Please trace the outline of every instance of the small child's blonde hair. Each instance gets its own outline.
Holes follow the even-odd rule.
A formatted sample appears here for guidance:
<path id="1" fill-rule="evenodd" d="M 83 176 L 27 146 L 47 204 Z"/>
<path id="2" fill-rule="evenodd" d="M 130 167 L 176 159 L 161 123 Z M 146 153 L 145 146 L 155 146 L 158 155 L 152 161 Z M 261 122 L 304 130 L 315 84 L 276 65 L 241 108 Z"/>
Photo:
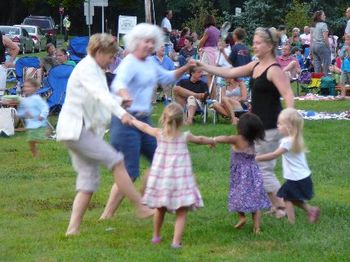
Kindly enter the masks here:
<path id="1" fill-rule="evenodd" d="M 160 118 L 160 124 L 162 125 L 164 132 L 165 136 L 169 137 L 173 137 L 178 129 L 183 125 L 184 111 L 181 105 L 177 103 L 173 102 L 172 102 L 165 108 Z"/>
<path id="2" fill-rule="evenodd" d="M 36 88 L 34 89 L 39 89 L 41 86 L 40 82 L 37 80 L 33 78 L 27 78 L 24 82 L 24 83 L 28 83 L 32 86 Z"/>
<path id="3" fill-rule="evenodd" d="M 290 136 L 292 137 L 292 147 L 291 151 L 295 153 L 299 153 L 303 151 L 305 151 L 305 147 L 304 143 L 303 134 L 304 121 L 302 117 L 295 108 L 287 108 L 283 110 L 282 110 L 279 116 L 279 120 L 283 122 L 286 126 Z"/>

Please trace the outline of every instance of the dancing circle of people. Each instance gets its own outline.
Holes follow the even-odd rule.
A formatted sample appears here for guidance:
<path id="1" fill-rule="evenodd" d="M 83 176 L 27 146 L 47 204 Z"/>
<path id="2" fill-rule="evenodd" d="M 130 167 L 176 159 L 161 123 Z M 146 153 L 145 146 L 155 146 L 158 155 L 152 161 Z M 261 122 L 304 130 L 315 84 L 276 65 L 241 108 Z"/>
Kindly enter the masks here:
<path id="1" fill-rule="evenodd" d="M 290 223 L 295 224 L 294 205 L 304 210 L 311 224 L 319 219 L 320 209 L 307 203 L 313 196 L 313 187 L 310 170 L 307 163 L 303 138 L 303 118 L 294 108 L 294 98 L 288 77 L 276 60 L 276 50 L 280 41 L 275 28 L 256 28 L 253 40 L 253 49 L 256 60 L 251 61 L 249 51 L 243 42 L 246 33 L 241 29 L 236 29 L 233 34 L 238 45 L 232 54 L 224 55 L 235 67 L 216 66 L 213 56 L 213 42 L 217 43 L 219 36 L 213 17 L 208 17 L 206 25 L 205 37 L 198 42 L 204 59 L 200 61 L 186 57 L 187 53 L 193 54 L 192 49 L 194 39 L 184 32 L 183 48 L 180 68 L 165 70 L 161 65 L 164 54 L 163 31 L 158 26 L 142 23 L 137 25 L 125 37 L 126 55 L 116 69 L 116 75 L 109 89 L 104 71 L 113 62 L 118 51 L 118 42 L 109 34 L 96 34 L 91 37 L 88 46 L 88 55 L 76 65 L 68 81 L 66 97 L 57 122 L 57 140 L 62 142 L 68 150 L 76 173 L 76 194 L 66 235 L 79 235 L 82 220 L 92 196 L 99 186 L 99 166 L 103 165 L 112 171 L 115 181 L 112 186 L 109 198 L 100 220 L 111 219 L 124 197 L 128 198 L 134 205 L 140 218 L 154 217 L 154 225 L 151 243 L 157 244 L 163 241 L 161 231 L 166 212 L 175 213 L 176 217 L 171 247 L 177 249 L 182 247 L 182 238 L 188 212 L 204 206 L 200 191 L 194 175 L 188 143 L 207 145 L 213 149 L 217 143 L 230 144 L 231 157 L 230 166 L 230 186 L 228 196 L 228 211 L 238 213 L 238 221 L 233 227 L 240 230 L 247 222 L 246 214 L 252 214 L 254 235 L 261 232 L 261 211 L 265 210 L 279 218 L 287 217 Z M 221 102 L 216 102 L 213 106 L 218 112 L 227 117 L 236 125 L 237 134 L 212 137 L 199 136 L 182 130 L 185 124 L 191 124 L 197 108 L 208 96 L 208 87 L 201 82 L 202 72 L 207 73 L 209 79 L 219 76 L 228 81 L 228 87 Z M 158 84 L 166 86 L 174 84 L 189 70 L 191 78 L 181 80 L 173 90 L 176 102 L 169 103 L 164 109 L 160 119 L 160 128 L 153 127 L 151 118 L 154 89 Z M 140 194 L 132 184 L 140 175 L 140 156 L 145 156 L 151 167 L 146 171 L 143 187 Z M 276 161 L 281 156 L 285 183 L 281 186 L 274 172 Z M 25 92 L 29 95 L 34 94 L 37 84 L 33 81 L 26 81 Z M 250 77 L 251 103 L 246 105 L 247 93 L 244 77 Z M 21 105 L 19 112 L 25 116 L 29 111 L 25 108 L 35 102 L 28 101 Z M 110 145 L 102 138 L 110 122 Z M 237 118 L 233 112 L 236 108 L 250 111 Z M 39 113 L 41 122 L 47 115 L 47 108 L 43 106 L 44 113 Z M 156 60 L 151 55 L 158 50 L 163 50 Z M 31 144 L 33 155 L 37 154 L 35 143 Z M 42 135 L 42 129 L 38 132 L 31 132 L 31 136 Z M 286 108 L 282 109 L 281 96 L 284 100 Z M 227 46 L 221 46 L 223 53 Z M 186 119 L 184 109 L 188 115 Z"/>

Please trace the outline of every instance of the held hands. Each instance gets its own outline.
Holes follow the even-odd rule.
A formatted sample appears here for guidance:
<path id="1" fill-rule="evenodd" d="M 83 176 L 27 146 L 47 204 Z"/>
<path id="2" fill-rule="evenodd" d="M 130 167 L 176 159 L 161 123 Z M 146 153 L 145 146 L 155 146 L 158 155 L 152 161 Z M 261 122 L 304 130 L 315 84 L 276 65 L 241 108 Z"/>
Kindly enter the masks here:
<path id="1" fill-rule="evenodd" d="M 133 123 L 134 117 L 128 113 L 127 113 L 123 115 L 121 119 L 121 122 L 124 124 L 131 125 L 129 126 L 133 125 Z"/>
<path id="2" fill-rule="evenodd" d="M 208 138 L 211 140 L 208 144 L 209 148 L 215 148 L 217 143 L 216 139 L 214 138 L 216 137 Z"/>
<path id="3" fill-rule="evenodd" d="M 125 89 L 121 89 L 118 93 L 118 95 L 122 98 L 122 102 L 121 106 L 124 108 L 126 108 L 130 107 L 132 103 L 132 99 L 129 94 L 127 90 Z"/>

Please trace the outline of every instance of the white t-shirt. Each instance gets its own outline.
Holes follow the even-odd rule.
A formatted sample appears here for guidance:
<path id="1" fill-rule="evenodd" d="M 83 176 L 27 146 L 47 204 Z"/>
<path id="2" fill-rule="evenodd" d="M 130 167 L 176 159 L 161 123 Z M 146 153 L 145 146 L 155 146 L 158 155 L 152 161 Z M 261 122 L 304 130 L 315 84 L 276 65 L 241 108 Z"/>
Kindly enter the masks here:
<path id="1" fill-rule="evenodd" d="M 300 38 L 303 44 L 308 45 L 310 45 L 310 40 L 311 36 L 310 32 L 309 34 L 306 34 L 304 33 L 300 35 Z"/>
<path id="2" fill-rule="evenodd" d="M 221 67 L 232 67 L 232 65 L 228 62 L 223 54 L 219 55 L 218 58 L 217 65 Z M 225 47 L 224 51 L 227 56 L 229 56 L 231 52 L 231 47 L 228 45 L 229 46 Z"/>
<path id="3" fill-rule="evenodd" d="M 287 150 L 287 152 L 283 154 L 282 158 L 283 176 L 286 179 L 296 181 L 301 180 L 309 176 L 311 173 L 307 163 L 305 154 L 304 152 L 296 153 L 295 153 L 291 151 L 292 145 L 292 137 L 285 137 L 281 139 L 279 147 Z"/>
<path id="4" fill-rule="evenodd" d="M 347 24 L 345 30 L 345 34 L 350 34 L 350 18 L 347 22 Z"/>
<path id="5" fill-rule="evenodd" d="M 172 27 L 170 21 L 167 17 L 164 17 L 161 23 L 161 28 L 167 28 L 170 33 L 172 31 Z"/>

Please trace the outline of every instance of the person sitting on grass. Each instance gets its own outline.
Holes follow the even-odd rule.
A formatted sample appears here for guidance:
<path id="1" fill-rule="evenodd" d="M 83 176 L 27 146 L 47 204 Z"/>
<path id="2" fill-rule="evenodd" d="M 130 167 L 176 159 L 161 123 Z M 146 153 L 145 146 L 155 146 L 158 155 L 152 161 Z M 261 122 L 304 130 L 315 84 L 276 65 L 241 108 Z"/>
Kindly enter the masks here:
<path id="1" fill-rule="evenodd" d="M 257 161 L 269 161 L 282 156 L 283 177 L 287 180 L 282 186 L 277 193 L 278 197 L 283 198 L 288 219 L 291 224 L 295 224 L 295 216 L 294 205 L 304 210 L 307 214 L 310 223 L 314 223 L 318 220 L 320 212 L 319 208 L 308 204 L 304 201 L 310 200 L 313 196 L 313 185 L 311 177 L 311 172 L 306 161 L 303 134 L 303 130 L 304 122 L 302 117 L 295 108 L 286 108 L 279 114 L 277 127 L 279 132 L 283 137 L 278 148 L 274 152 L 258 155 L 256 158 Z"/>
<path id="2" fill-rule="evenodd" d="M 190 78 L 186 79 L 180 80 L 173 90 L 174 98 L 175 96 L 175 101 L 184 107 L 187 106 L 188 113 L 186 122 L 190 125 L 192 124 L 194 115 L 198 109 L 203 109 L 203 103 L 206 99 L 208 95 L 208 87 L 206 83 L 201 80 L 202 70 L 198 68 L 191 68 L 190 71 Z"/>
<path id="3" fill-rule="evenodd" d="M 33 79 L 27 79 L 24 83 L 23 90 L 25 97 L 21 101 L 17 112 L 17 116 L 25 118 L 25 125 L 27 132 L 27 139 L 31 153 L 32 153 L 33 157 L 38 157 L 37 144 L 41 142 L 46 139 L 46 131 L 47 119 L 49 111 L 48 105 L 44 99 L 39 95 L 35 92 L 40 88 L 40 84 L 37 80 Z"/>
<path id="4" fill-rule="evenodd" d="M 248 109 L 247 103 L 248 92 L 244 81 L 232 79 L 231 77 L 230 79 L 226 79 L 226 88 L 221 89 L 222 94 L 221 95 L 221 102 L 214 102 L 213 106 L 216 111 L 220 114 L 226 117 L 230 118 L 232 123 L 236 124 L 237 120 L 234 111 L 242 111 Z"/>

